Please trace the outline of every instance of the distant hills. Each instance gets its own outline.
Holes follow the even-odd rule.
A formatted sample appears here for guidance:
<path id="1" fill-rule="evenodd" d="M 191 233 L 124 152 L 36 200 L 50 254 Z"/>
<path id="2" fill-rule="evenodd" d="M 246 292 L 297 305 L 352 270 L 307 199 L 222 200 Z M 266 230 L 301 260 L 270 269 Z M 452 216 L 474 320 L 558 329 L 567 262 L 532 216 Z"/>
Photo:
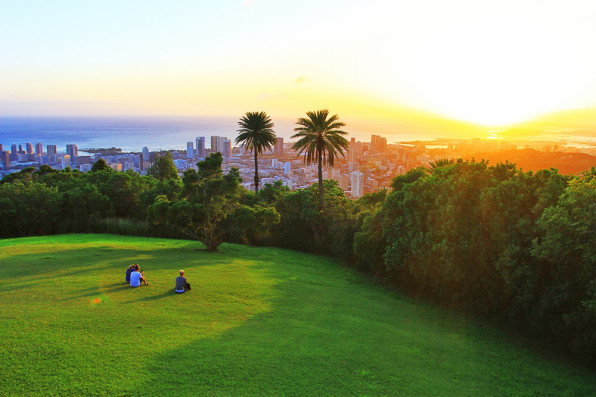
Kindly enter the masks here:
<path id="1" fill-rule="evenodd" d="M 477 160 L 484 159 L 489 160 L 491 165 L 507 161 L 517 164 L 517 166 L 525 171 L 555 168 L 562 174 L 575 174 L 589 169 L 596 166 L 596 157 L 585 153 L 548 152 L 544 152 L 533 149 L 520 149 L 522 150 L 489 151 L 477 152 L 464 158 L 469 159 L 474 158 Z"/>

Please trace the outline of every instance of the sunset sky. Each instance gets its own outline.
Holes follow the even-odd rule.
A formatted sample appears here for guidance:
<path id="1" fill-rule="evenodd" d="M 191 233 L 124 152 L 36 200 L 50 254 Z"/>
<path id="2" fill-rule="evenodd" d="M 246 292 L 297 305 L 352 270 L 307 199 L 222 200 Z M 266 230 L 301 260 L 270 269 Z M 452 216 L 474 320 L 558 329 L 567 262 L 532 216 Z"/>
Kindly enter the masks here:
<path id="1" fill-rule="evenodd" d="M 299 1 L 247 0 L 221 1 L 0 1 L 0 115 L 191 115 L 236 116 L 252 110 L 263 110 L 275 117 L 299 117 L 306 111 L 324 107 L 354 120 L 433 117 L 426 112 L 455 120 L 487 126 L 501 126 L 524 121 L 555 111 L 596 106 L 596 1 L 505 0 Z"/>

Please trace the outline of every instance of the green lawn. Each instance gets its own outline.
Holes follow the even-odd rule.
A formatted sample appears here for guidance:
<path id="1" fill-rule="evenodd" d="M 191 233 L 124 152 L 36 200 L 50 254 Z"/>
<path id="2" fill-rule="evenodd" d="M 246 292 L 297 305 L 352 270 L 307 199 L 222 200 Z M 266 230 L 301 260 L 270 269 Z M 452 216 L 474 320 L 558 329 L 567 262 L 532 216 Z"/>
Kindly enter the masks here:
<path id="1" fill-rule="evenodd" d="M 596 394 L 596 375 L 588 370 L 567 366 L 514 343 L 501 331 L 427 304 L 420 304 L 371 282 L 367 278 L 327 258 L 279 249 L 223 244 L 217 253 L 204 252 L 196 242 L 103 235 L 65 235 L 48 237 L 0 240 L 0 395 L 148 395 L 155 396 L 236 395 L 418 395 L 441 396 L 563 395 L 586 396 Z M 150 286 L 133 289 L 124 284 L 125 268 L 131 263 L 141 263 Z M 173 292 L 174 279 L 182 267 L 194 290 L 179 296 Z"/>

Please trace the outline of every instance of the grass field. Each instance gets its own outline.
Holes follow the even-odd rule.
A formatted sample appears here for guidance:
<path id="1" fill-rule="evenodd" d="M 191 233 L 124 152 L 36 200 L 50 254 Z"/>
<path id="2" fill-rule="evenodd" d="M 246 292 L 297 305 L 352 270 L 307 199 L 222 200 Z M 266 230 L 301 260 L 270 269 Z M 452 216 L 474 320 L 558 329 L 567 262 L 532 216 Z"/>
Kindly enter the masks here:
<path id="1" fill-rule="evenodd" d="M 589 370 L 565 365 L 517 344 L 497 329 L 436 307 L 419 303 L 371 282 L 367 278 L 327 258 L 285 250 L 224 244 L 217 253 L 204 252 L 196 242 L 103 235 L 67 235 L 48 237 L 0 240 L 0 395 L 155 395 L 159 396 L 232 395 L 315 395 L 544 396 L 587 396 L 596 394 L 596 374 Z M 124 284 L 125 270 L 130 263 L 141 264 L 150 286 L 133 289 Z M 182 267 L 194 289 L 180 296 L 173 292 L 174 279 Z"/>

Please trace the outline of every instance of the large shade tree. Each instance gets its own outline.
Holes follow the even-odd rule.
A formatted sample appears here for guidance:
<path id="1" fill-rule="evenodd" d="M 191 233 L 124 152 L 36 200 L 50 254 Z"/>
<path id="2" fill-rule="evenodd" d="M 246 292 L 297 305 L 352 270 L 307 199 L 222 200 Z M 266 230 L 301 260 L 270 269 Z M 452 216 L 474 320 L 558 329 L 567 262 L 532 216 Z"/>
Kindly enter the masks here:
<path id="1" fill-rule="evenodd" d="M 296 123 L 298 125 L 295 129 L 296 134 L 291 137 L 298 140 L 293 146 L 294 149 L 298 150 L 300 155 L 305 153 L 304 161 L 309 165 L 315 161 L 318 165 L 319 193 L 319 210 L 322 211 L 324 207 L 323 180 L 323 173 L 322 169 L 323 165 L 333 166 L 336 158 L 340 155 L 345 156 L 344 151 L 348 149 L 348 140 L 344 137 L 348 133 L 340 129 L 346 125 L 340 121 L 338 115 L 329 116 L 329 111 L 325 109 L 312 112 L 307 112 L 307 117 L 298 119 Z"/>
<path id="2" fill-rule="evenodd" d="M 171 179 L 179 179 L 178 171 L 173 161 L 172 154 L 171 152 L 168 152 L 164 155 L 157 155 L 156 159 L 149 169 L 147 170 L 147 174 L 161 181 Z"/>
<path id="3" fill-rule="evenodd" d="M 258 173 L 258 154 L 262 153 L 264 149 L 270 149 L 276 142 L 275 132 L 273 130 L 274 124 L 266 113 L 262 112 L 248 112 L 242 117 L 238 123 L 240 128 L 237 130 L 239 134 L 235 141 L 238 144 L 244 144 L 247 149 L 254 153 L 255 169 L 255 178 L 254 176 L 255 191 L 258 195 L 259 180 Z"/>

